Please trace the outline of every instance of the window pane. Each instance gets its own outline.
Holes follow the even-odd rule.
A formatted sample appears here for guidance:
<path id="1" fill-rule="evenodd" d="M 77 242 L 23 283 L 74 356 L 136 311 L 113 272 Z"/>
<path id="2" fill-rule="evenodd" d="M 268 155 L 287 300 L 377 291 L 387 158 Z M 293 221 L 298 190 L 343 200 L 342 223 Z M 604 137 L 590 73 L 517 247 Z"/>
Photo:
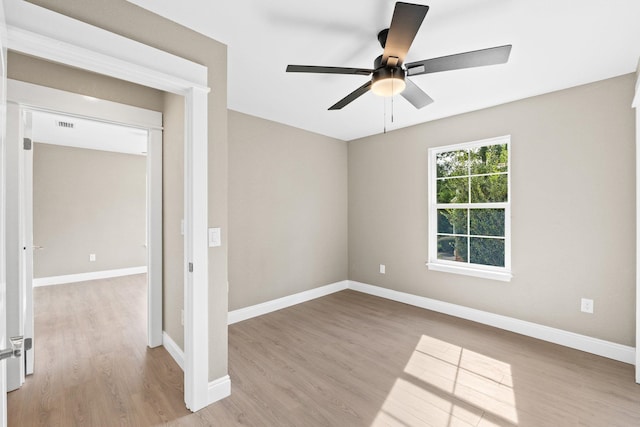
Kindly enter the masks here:
<path id="1" fill-rule="evenodd" d="M 467 237 L 449 236 L 442 236 L 438 235 L 438 252 L 437 257 L 438 259 L 462 262 L 467 262 Z"/>
<path id="2" fill-rule="evenodd" d="M 504 267 L 505 261 L 504 250 L 505 252 L 504 239 L 498 239 L 476 238 L 472 237 L 470 240 L 470 263 Z"/>
<path id="3" fill-rule="evenodd" d="M 471 203 L 504 202 L 508 202 L 508 178 L 506 174 L 502 174 L 498 175 L 494 175 L 471 177 Z"/>
<path id="4" fill-rule="evenodd" d="M 469 194 L 468 193 L 468 178 L 437 179 L 437 203 L 468 203 Z"/>
<path id="5" fill-rule="evenodd" d="M 470 235 L 496 236 L 504 237 L 505 223 L 505 209 L 471 209 L 469 214 L 470 216 Z"/>
<path id="6" fill-rule="evenodd" d="M 446 177 L 468 175 L 468 153 L 465 149 L 464 151 L 454 151 L 439 153 L 436 156 L 437 177 Z"/>
<path id="7" fill-rule="evenodd" d="M 471 174 L 480 174 L 502 172 L 507 172 L 508 166 L 508 149 L 506 144 L 494 145 L 474 148 L 470 150 L 470 156 Z"/>
<path id="8" fill-rule="evenodd" d="M 438 233 L 459 234 L 467 234 L 467 217 L 468 209 L 438 209 Z"/>

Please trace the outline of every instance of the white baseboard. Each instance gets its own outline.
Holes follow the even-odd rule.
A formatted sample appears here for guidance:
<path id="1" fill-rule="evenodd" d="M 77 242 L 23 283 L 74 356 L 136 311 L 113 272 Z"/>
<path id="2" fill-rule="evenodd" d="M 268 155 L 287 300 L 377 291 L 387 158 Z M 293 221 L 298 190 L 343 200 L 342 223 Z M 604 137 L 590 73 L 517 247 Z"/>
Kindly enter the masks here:
<path id="1" fill-rule="evenodd" d="M 184 371 L 184 354 L 183 350 L 179 347 L 165 331 L 163 331 L 163 341 L 162 345 L 172 357 L 182 370 Z"/>
<path id="2" fill-rule="evenodd" d="M 229 396 L 231 393 L 231 383 L 229 375 L 224 376 L 208 383 L 208 404 L 211 404 Z"/>
<path id="3" fill-rule="evenodd" d="M 53 276 L 33 279 L 33 287 L 46 286 L 62 284 L 79 282 L 116 277 L 146 273 L 147 271 L 147 266 L 142 266 L 136 267 L 101 271 L 73 274 L 57 276 Z"/>
<path id="4" fill-rule="evenodd" d="M 350 280 L 346 280 L 256 305 L 228 312 L 228 323 L 231 324 L 262 315 L 317 298 L 347 289 L 353 290 L 468 320 L 579 350 L 626 363 L 635 364 L 635 348 L 571 332 L 526 321 L 454 304 Z"/>
<path id="5" fill-rule="evenodd" d="M 207 405 L 214 403 L 227 397 L 231 394 L 231 383 L 229 374 L 208 383 L 207 398 Z M 183 371 L 184 371 L 184 352 L 179 347 L 165 331 L 163 331 L 163 346 Z"/>
<path id="6" fill-rule="evenodd" d="M 232 324 L 255 317 L 295 305 L 304 302 L 334 293 L 348 288 L 348 280 L 334 283 L 284 297 L 247 307 L 228 312 L 228 324 Z"/>
<path id="7" fill-rule="evenodd" d="M 353 281 L 348 281 L 348 288 L 357 291 L 434 311 L 488 325 L 505 330 L 587 352 L 615 360 L 631 364 L 635 364 L 635 348 L 538 324 L 509 317 L 495 314 L 441 301 Z"/>

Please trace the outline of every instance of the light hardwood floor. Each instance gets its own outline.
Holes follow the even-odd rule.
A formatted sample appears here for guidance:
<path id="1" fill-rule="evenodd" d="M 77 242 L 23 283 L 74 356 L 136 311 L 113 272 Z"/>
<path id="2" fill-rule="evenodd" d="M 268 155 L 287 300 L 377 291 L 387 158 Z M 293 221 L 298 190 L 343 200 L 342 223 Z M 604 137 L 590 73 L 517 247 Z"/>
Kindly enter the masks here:
<path id="1" fill-rule="evenodd" d="M 181 370 L 164 350 L 145 348 L 145 296 L 144 275 L 36 289 L 36 372 L 21 389 L 9 394 L 9 426 L 197 425 L 206 426 L 479 426 L 640 426 L 640 386 L 635 384 L 633 366 L 444 315 L 350 291 L 345 291 L 236 324 L 229 327 L 229 362 L 233 396 L 192 414 L 183 407 Z"/>

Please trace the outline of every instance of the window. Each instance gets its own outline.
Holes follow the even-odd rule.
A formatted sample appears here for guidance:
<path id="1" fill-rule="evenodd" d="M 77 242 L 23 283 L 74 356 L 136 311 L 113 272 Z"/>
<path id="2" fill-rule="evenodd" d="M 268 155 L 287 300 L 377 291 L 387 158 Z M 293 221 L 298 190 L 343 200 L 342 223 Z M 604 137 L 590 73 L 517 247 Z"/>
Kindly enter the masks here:
<path id="1" fill-rule="evenodd" d="M 429 149 L 430 178 L 429 189 L 429 269 L 507 281 L 511 279 L 510 240 L 510 136 Z"/>

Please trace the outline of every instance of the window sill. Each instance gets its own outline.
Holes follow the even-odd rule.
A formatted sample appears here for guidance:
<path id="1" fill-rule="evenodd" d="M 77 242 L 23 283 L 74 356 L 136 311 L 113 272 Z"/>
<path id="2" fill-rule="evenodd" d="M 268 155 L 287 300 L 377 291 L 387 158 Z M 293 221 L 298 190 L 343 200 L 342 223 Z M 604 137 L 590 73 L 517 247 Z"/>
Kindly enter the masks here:
<path id="1" fill-rule="evenodd" d="M 509 282 L 511 281 L 512 275 L 510 271 L 494 271 L 477 269 L 436 263 L 425 263 L 429 270 L 452 273 L 476 277 L 494 280 Z"/>

